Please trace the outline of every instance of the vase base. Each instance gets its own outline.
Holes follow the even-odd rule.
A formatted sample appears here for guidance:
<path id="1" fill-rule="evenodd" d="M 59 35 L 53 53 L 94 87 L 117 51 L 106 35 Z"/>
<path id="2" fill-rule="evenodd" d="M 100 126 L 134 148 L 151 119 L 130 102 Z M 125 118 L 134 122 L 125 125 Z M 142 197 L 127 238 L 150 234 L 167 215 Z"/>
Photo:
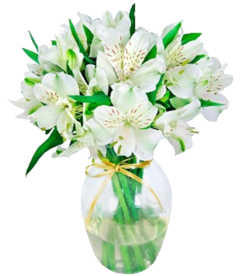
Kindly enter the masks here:
<path id="1" fill-rule="evenodd" d="M 119 225 L 114 221 L 106 219 L 92 219 L 90 224 L 87 228 L 88 236 L 94 252 L 97 258 L 105 267 L 114 272 L 124 274 L 133 274 L 141 272 L 150 267 L 155 261 L 162 246 L 168 225 L 168 219 L 166 218 L 154 219 L 143 220 L 133 225 Z"/>

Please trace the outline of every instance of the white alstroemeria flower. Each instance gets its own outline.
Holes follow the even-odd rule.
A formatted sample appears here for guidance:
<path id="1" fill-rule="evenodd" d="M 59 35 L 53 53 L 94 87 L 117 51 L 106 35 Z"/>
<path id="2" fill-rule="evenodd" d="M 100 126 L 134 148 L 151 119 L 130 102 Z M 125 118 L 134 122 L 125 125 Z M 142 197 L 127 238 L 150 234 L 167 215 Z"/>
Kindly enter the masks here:
<path id="1" fill-rule="evenodd" d="M 53 46 L 49 49 L 48 50 L 47 46 L 42 46 L 40 49 L 39 56 L 39 60 L 40 64 L 44 64 L 44 66 L 47 72 L 51 72 L 52 67 L 56 72 L 66 71 L 67 67 L 67 61 L 69 65 L 69 66 L 72 70 L 76 68 L 78 68 L 79 69 L 82 65 L 83 60 L 83 56 L 79 51 L 79 49 L 76 43 L 68 32 L 66 32 L 56 37 L 57 45 L 58 46 Z M 46 66 L 49 65 L 49 68 Z"/>
<path id="2" fill-rule="evenodd" d="M 202 75 L 202 70 L 196 65 L 191 64 L 184 66 L 185 67 L 180 66 L 173 68 L 167 71 L 165 77 L 165 84 L 172 93 L 179 98 L 185 99 L 190 98 L 192 98 L 194 92 L 194 88 L 195 86 L 198 82 Z"/>
<path id="3" fill-rule="evenodd" d="M 104 44 L 104 48 L 105 54 L 100 51 L 97 60 L 97 67 L 102 68 L 107 74 L 109 84 L 112 85 L 119 82 L 125 82 L 132 86 L 137 87 L 143 92 L 150 92 L 155 91 L 156 85 L 159 81 L 161 73 L 165 70 L 165 66 L 162 60 L 158 59 L 153 59 L 148 61 L 143 64 L 144 59 L 152 47 L 153 35 L 144 30 L 140 29 L 134 34 L 129 41 L 123 38 L 120 33 L 110 30 L 107 32 L 102 33 L 101 37 Z"/>
<path id="4" fill-rule="evenodd" d="M 190 127 L 186 122 L 191 120 L 200 113 L 200 101 L 196 100 L 182 108 L 178 109 L 174 111 L 167 112 L 157 119 L 155 125 L 161 131 L 168 141 L 172 144 L 175 149 L 176 154 L 179 154 L 192 147 L 192 137 L 194 133 L 197 133 L 194 128 Z"/>
<path id="5" fill-rule="evenodd" d="M 30 72 L 35 75 L 39 77 L 43 77 L 44 76 L 44 72 L 45 72 L 44 66 L 43 66 L 40 64 L 34 63 L 36 64 L 29 64 L 27 65 Z"/>
<path id="6" fill-rule="evenodd" d="M 203 74 L 197 85 L 196 85 L 194 93 L 196 98 L 217 103 L 224 104 L 221 106 L 213 106 L 202 108 L 202 113 L 207 120 L 212 121 L 216 121 L 218 117 L 224 110 L 228 108 L 228 101 L 220 92 L 230 85 L 232 84 L 233 78 L 231 75 L 224 74 L 225 68 L 226 70 L 227 65 L 222 66 L 217 58 L 204 58 L 198 62 L 198 66 L 202 69 Z"/>
<path id="7" fill-rule="evenodd" d="M 179 34 L 173 41 L 170 45 L 168 45 L 166 49 L 164 49 L 163 40 L 163 38 L 170 29 L 170 28 L 166 29 L 163 33 L 163 37 L 159 38 L 158 45 L 158 55 L 164 59 L 165 61 L 167 70 L 178 66 L 184 66 L 188 64 L 190 62 L 198 55 L 202 53 L 203 53 L 203 44 L 199 41 L 198 40 L 192 41 L 184 45 L 182 45 L 182 40 L 183 34 Z M 171 28 L 175 26 L 171 25 Z"/>
<path id="8" fill-rule="evenodd" d="M 116 16 L 114 19 L 111 13 L 107 11 L 103 14 L 102 19 L 103 20 L 97 19 L 93 21 L 88 17 L 85 15 L 79 14 L 79 16 L 83 23 L 85 25 L 91 30 L 94 35 L 94 37 L 91 46 L 90 53 L 90 57 L 96 58 L 99 50 L 103 51 L 104 50 L 103 45 L 101 38 L 101 34 L 111 29 L 113 29 L 119 32 L 124 38 L 129 39 L 131 22 L 128 14 L 129 13 L 120 11 Z"/>
<path id="9" fill-rule="evenodd" d="M 149 102 L 146 94 L 140 92 L 135 88 L 131 88 L 126 84 L 121 84 L 115 87 L 111 95 L 111 100 L 114 106 L 113 107 L 103 106 L 98 107 L 94 112 L 94 119 L 98 122 L 102 129 L 97 132 L 92 128 L 96 141 L 100 144 L 103 142 L 101 138 L 107 134 L 113 140 L 114 148 L 118 155 L 129 156 L 133 153 L 140 159 L 145 160 L 152 159 L 154 150 L 162 136 L 160 132 L 151 128 L 148 128 L 152 123 L 158 111 L 156 107 Z"/>
<path id="10" fill-rule="evenodd" d="M 40 101 L 35 97 L 34 90 L 35 83 L 40 83 L 42 79 L 38 76 L 32 73 L 26 73 L 25 75 L 25 79 L 21 84 L 21 89 L 23 96 L 20 100 L 16 101 L 11 101 L 14 105 L 24 110 L 24 113 L 18 116 L 18 118 L 28 119 L 30 115 L 38 110 L 42 105 Z"/>
<path id="11" fill-rule="evenodd" d="M 87 65 L 85 71 L 85 75 L 88 82 L 89 83 L 88 88 L 86 94 L 91 95 L 93 95 L 95 91 L 96 92 L 102 91 L 103 92 L 107 95 L 109 90 L 108 82 L 106 74 L 104 70 L 100 68 L 97 68 L 93 65 Z"/>
<path id="12" fill-rule="evenodd" d="M 61 73 L 57 75 L 51 73 L 44 76 L 41 84 L 36 84 L 34 88 L 34 93 L 37 99 L 45 105 L 39 109 L 34 113 L 30 116 L 38 125 L 39 127 L 47 130 L 52 128 L 56 125 L 60 134 L 64 136 L 71 133 L 73 129 L 74 123 L 80 130 L 81 128 L 80 124 L 75 118 L 82 112 L 81 107 L 74 104 L 74 102 L 67 96 L 72 95 L 79 95 L 78 85 L 75 80 L 71 76 Z"/>

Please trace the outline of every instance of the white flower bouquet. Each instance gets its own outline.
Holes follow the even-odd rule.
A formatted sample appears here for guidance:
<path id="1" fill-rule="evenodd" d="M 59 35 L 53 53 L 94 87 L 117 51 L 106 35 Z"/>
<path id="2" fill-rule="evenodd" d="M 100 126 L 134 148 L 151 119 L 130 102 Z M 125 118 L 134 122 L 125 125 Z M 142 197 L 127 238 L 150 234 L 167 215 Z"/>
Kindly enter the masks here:
<path id="1" fill-rule="evenodd" d="M 220 92 L 232 83 L 232 77 L 224 73 L 226 65 L 222 66 L 216 58 L 209 57 L 202 44 L 198 39 L 202 33 L 185 34 L 182 29 L 182 22 L 166 27 L 160 36 L 135 26 L 135 4 L 129 13 L 120 11 L 115 18 L 107 11 L 101 19 L 92 20 L 88 15 L 79 14 L 80 21 L 75 25 L 69 19 L 69 25 L 63 25 L 61 33 L 52 42 L 51 47 L 43 46 L 39 47 L 30 33 L 36 52 L 22 49 L 35 63 L 28 66 L 29 70 L 21 85 L 23 97 L 14 104 L 23 109 L 24 113 L 20 117 L 30 120 L 33 125 L 50 136 L 36 151 L 27 170 L 27 174 L 31 171 L 43 154 L 53 148 L 57 148 L 54 157 L 68 157 L 86 147 L 91 151 L 92 163 L 86 170 L 87 175 L 82 194 L 82 209 L 87 231 L 95 254 L 103 265 L 113 271 L 120 273 L 136 273 L 144 270 L 154 262 L 161 248 L 167 228 L 171 210 L 171 189 L 163 172 L 153 159 L 154 150 L 161 139 L 166 138 L 175 149 L 177 155 L 192 147 L 192 137 L 197 131 L 187 123 L 201 113 L 208 121 L 216 121 L 220 113 L 228 107 L 228 101 Z"/>

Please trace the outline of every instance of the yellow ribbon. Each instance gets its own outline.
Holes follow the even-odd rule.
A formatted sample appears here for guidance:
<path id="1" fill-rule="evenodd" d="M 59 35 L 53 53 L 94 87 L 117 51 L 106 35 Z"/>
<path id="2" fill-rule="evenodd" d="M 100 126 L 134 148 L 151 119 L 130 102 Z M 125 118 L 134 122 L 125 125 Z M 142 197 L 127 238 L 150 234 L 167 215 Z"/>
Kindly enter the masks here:
<path id="1" fill-rule="evenodd" d="M 141 179 L 141 178 L 130 172 L 128 170 L 132 169 L 141 168 L 143 169 L 148 167 L 151 164 L 152 160 L 148 161 L 144 161 L 140 163 L 132 164 L 126 163 L 129 159 L 123 161 L 118 164 L 115 164 L 107 160 L 103 159 L 102 159 L 100 164 L 96 164 L 94 163 L 86 167 L 85 172 L 87 176 L 93 177 L 95 178 L 107 176 L 102 185 L 98 191 L 90 207 L 86 221 L 86 224 L 89 225 L 91 220 L 92 215 L 97 202 L 99 198 L 106 186 L 109 182 L 114 174 L 115 173 L 121 173 L 135 180 L 144 186 L 148 188 L 153 195 L 157 201 L 162 211 L 164 209 L 163 208 L 159 198 L 152 188 Z M 92 167 L 96 167 L 105 171 L 95 175 L 90 175 L 88 170 Z"/>

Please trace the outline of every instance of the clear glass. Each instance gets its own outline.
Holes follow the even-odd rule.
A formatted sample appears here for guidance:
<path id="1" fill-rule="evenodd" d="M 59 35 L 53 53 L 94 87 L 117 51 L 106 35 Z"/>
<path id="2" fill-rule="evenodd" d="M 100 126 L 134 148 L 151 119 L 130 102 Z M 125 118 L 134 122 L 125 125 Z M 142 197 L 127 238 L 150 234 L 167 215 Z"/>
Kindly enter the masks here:
<path id="1" fill-rule="evenodd" d="M 115 173 L 101 194 L 94 207 L 90 222 L 87 224 L 87 219 L 91 205 L 106 177 L 100 177 L 96 178 L 87 176 L 84 183 L 82 193 L 82 210 L 88 236 L 94 252 L 98 260 L 106 267 L 112 271 L 125 274 L 131 274 L 140 272 L 145 270 L 154 263 L 162 246 L 169 222 L 172 202 L 171 189 L 166 175 L 157 163 L 153 161 L 150 166 L 144 169 L 131 170 L 131 172 L 142 178 L 144 182 L 152 188 L 150 188 L 121 173 Z M 90 175 L 96 175 L 104 170 L 92 167 L 90 171 Z M 161 203 L 161 207 L 153 193 L 151 189 L 155 192 Z"/>

